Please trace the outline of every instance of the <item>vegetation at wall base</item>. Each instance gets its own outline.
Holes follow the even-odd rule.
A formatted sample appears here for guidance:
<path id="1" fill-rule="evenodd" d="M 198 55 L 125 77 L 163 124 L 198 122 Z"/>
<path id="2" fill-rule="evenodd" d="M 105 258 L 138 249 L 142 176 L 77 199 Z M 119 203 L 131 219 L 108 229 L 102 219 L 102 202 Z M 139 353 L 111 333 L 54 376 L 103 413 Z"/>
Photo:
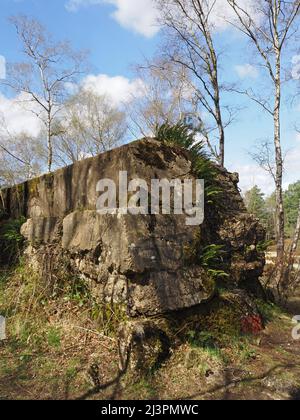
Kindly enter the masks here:
<path id="1" fill-rule="evenodd" d="M 8 271 L 2 269 L 0 279 L 0 314 L 7 318 L 7 339 L 4 346 L 0 343 L 0 354 L 2 362 L 0 369 L 0 386 L 6 385 L 3 398 L 38 399 L 42 398 L 71 399 L 80 398 L 94 389 L 95 385 L 93 372 L 98 374 L 104 389 L 95 394 L 91 393 L 89 398 L 108 399 L 116 392 L 118 397 L 135 399 L 152 398 L 183 398 L 196 393 L 206 392 L 215 396 L 213 389 L 220 379 L 233 369 L 244 373 L 236 385 L 239 393 L 243 393 L 243 376 L 251 378 L 250 370 L 260 369 L 261 356 L 265 364 L 265 369 L 269 369 L 273 352 L 277 351 L 276 346 L 268 356 L 264 348 L 260 343 L 260 335 L 245 335 L 241 333 L 240 315 L 234 306 L 230 306 L 219 303 L 206 314 L 194 312 L 175 321 L 176 317 L 158 319 L 154 322 L 165 330 L 169 337 L 172 347 L 169 356 L 156 368 L 149 366 L 149 370 L 138 371 L 129 369 L 117 385 L 107 385 L 118 377 L 119 367 L 118 330 L 120 324 L 127 322 L 123 309 L 117 305 L 99 305 L 92 296 L 86 283 L 78 278 L 66 279 L 52 289 L 22 259 L 16 267 Z M 288 319 L 277 307 L 258 300 L 257 304 L 268 328 L 279 328 L 288 331 L 289 325 Z M 221 301 L 228 295 L 228 291 L 220 292 Z M 283 372 L 279 371 L 277 376 L 282 378 Z M 190 377 L 190 384 L 185 380 Z"/>
<path id="2" fill-rule="evenodd" d="M 25 223 L 25 219 L 26 218 L 22 217 L 16 220 L 0 220 L 0 264 L 4 263 L 8 265 L 12 265 L 17 262 L 21 255 L 22 248 L 24 243 L 24 239 L 20 232 L 21 226 Z"/>

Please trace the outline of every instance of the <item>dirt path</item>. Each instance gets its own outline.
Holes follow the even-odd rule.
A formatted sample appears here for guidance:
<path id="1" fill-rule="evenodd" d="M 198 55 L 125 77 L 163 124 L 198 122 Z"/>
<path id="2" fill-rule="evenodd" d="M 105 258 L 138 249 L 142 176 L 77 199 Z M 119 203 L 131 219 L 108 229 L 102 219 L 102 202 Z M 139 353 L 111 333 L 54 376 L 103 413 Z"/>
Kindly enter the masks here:
<path id="1" fill-rule="evenodd" d="M 217 390 L 209 394 L 212 398 L 233 399 L 278 400 L 296 400 L 300 399 L 300 341 L 294 341 L 291 335 L 290 319 L 284 319 L 280 329 L 275 323 L 270 324 L 262 335 L 261 340 L 256 350 L 256 355 L 251 362 L 246 364 L 240 371 L 235 371 L 234 367 L 228 370 L 225 375 L 224 389 Z"/>

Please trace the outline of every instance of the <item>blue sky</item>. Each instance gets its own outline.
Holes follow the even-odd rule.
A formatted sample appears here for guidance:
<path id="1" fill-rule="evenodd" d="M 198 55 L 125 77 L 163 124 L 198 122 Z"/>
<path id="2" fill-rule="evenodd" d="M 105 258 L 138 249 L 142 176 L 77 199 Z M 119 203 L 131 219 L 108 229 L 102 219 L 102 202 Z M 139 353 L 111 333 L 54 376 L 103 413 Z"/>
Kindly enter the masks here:
<path id="1" fill-rule="evenodd" d="M 8 21 L 8 16 L 22 13 L 39 19 L 57 39 L 69 39 L 76 49 L 88 49 L 90 53 L 91 74 L 94 82 L 112 89 L 117 97 L 119 93 L 124 96 L 128 90 L 137 88 L 132 66 L 136 63 L 143 61 L 143 57 L 151 57 L 156 51 L 160 38 L 159 29 L 153 25 L 155 13 L 150 0 L 1 0 L 0 15 L 0 78 L 3 71 L 3 61 L 17 61 L 21 59 L 20 46 L 13 28 Z M 271 180 L 253 163 L 248 153 L 257 140 L 266 138 L 271 135 L 272 123 L 270 117 L 261 111 L 258 107 L 239 96 L 231 95 L 227 98 L 233 104 L 242 104 L 244 108 L 235 123 L 227 129 L 227 153 L 226 166 L 233 171 L 239 171 L 241 175 L 241 185 L 244 190 L 258 183 L 265 193 L 270 193 L 273 188 Z M 247 86 L 260 84 L 263 80 L 259 70 L 251 65 L 252 59 L 249 48 L 242 37 L 227 30 L 220 33 L 219 40 L 226 47 L 223 65 L 224 75 L 227 80 L 237 80 L 239 84 Z M 300 108 L 297 102 L 288 107 L 285 101 L 283 115 L 283 141 L 285 150 L 291 151 L 287 154 L 285 184 L 300 179 L 300 139 L 293 128 L 299 116 Z M 9 99 L 0 88 L 0 111 L 9 109 Z M 245 56 L 245 51 L 249 51 L 249 56 Z M 24 122 L 26 117 L 22 116 Z"/>

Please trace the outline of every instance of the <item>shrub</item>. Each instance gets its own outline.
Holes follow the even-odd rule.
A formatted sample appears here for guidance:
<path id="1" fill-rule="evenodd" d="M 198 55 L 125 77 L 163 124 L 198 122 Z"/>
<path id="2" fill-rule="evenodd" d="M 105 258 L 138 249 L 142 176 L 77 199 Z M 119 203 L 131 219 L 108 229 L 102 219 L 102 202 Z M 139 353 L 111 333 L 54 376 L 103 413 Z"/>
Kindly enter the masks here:
<path id="1" fill-rule="evenodd" d="M 1 223 L 0 228 L 0 254 L 1 262 L 7 264 L 7 265 L 16 263 L 20 255 L 24 239 L 20 232 L 21 226 L 25 223 L 26 219 L 23 217 L 15 220 L 9 220 Z"/>

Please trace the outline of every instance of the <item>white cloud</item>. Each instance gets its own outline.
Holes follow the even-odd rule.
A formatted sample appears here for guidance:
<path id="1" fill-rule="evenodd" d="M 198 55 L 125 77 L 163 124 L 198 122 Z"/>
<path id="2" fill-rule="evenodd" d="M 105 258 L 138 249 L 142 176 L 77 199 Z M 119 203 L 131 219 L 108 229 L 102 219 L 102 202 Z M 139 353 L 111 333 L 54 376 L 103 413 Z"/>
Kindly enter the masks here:
<path id="1" fill-rule="evenodd" d="M 131 30 L 144 36 L 150 38 L 156 35 L 160 29 L 158 22 L 160 13 L 155 6 L 155 0 L 67 0 L 65 7 L 70 12 L 76 12 L 82 8 L 91 6 L 108 4 L 113 5 L 116 9 L 111 15 L 122 27 Z M 210 11 L 210 25 L 218 31 L 222 31 L 232 26 L 228 23 L 229 21 L 237 23 L 237 18 L 229 4 L 224 0 L 209 0 L 208 4 Z M 259 18 L 256 5 L 256 0 L 240 0 L 239 4 L 258 21 Z"/>
<path id="2" fill-rule="evenodd" d="M 24 102 L 26 99 L 26 94 L 21 94 L 11 99 L 6 97 L 0 93 L 0 120 L 2 120 L 4 124 L 5 128 L 7 128 L 11 134 L 16 135 L 26 132 L 29 136 L 37 137 L 41 129 L 41 122 L 34 114 L 27 110 L 24 106 Z"/>
<path id="3" fill-rule="evenodd" d="M 5 79 L 6 77 L 6 60 L 4 56 L 0 55 L 0 79 Z"/>
<path id="4" fill-rule="evenodd" d="M 291 183 L 300 180 L 299 161 L 300 163 L 300 138 L 296 138 L 296 144 L 294 148 L 287 153 L 284 164 L 285 170 L 284 178 L 285 186 L 286 187 Z"/>
<path id="5" fill-rule="evenodd" d="M 154 0 L 69 0 L 66 4 L 66 9 L 71 12 L 76 12 L 82 7 L 86 7 L 95 5 L 112 4 L 116 9 L 111 15 L 122 27 L 131 30 L 144 36 L 150 38 L 157 34 L 159 32 L 159 28 L 157 24 L 157 19 L 158 13 L 154 5 Z"/>
<path id="6" fill-rule="evenodd" d="M 239 26 L 239 21 L 233 9 L 226 0 L 208 0 L 202 4 L 206 10 L 205 12 L 209 15 L 208 20 L 211 31 L 215 31 L 220 32 L 228 29 L 229 28 L 233 28 L 232 23 Z M 260 19 L 260 15 L 258 12 L 256 0 L 239 0 L 239 5 L 248 13 L 249 13 L 256 22 Z M 179 22 L 186 20 L 186 15 L 178 5 L 174 6 L 171 1 L 168 6 L 166 1 L 166 11 L 171 11 L 173 15 L 177 15 L 176 17 Z M 193 4 L 192 0 L 185 0 L 183 3 L 194 21 L 197 22 L 198 16 Z"/>
<path id="7" fill-rule="evenodd" d="M 145 87 L 142 81 L 139 79 L 130 80 L 122 76 L 111 77 L 104 74 L 98 75 L 90 75 L 83 79 L 80 86 L 83 90 L 91 91 L 97 94 L 106 96 L 112 105 L 119 107 L 130 102 L 133 97 L 138 97 L 143 95 L 145 91 Z M 28 109 L 28 99 L 25 94 L 21 94 L 10 99 L 0 92 L 0 135 L 1 133 L 1 125 L 3 134 L 7 128 L 12 135 L 17 135 L 24 132 L 33 137 L 38 136 L 42 128 L 42 122 Z M 68 87 L 71 94 L 75 94 L 79 87 L 71 84 Z M 34 106 L 34 103 L 29 106 Z"/>
<path id="8" fill-rule="evenodd" d="M 144 86 L 143 82 L 139 79 L 130 80 L 122 76 L 111 77 L 107 75 L 103 74 L 97 75 L 89 75 L 82 81 L 81 85 L 84 90 L 90 91 L 99 95 L 105 95 L 111 100 L 113 105 L 118 106 L 128 103 L 133 99 L 131 98 L 138 96 L 142 96 L 144 91 Z"/>
<path id="9" fill-rule="evenodd" d="M 242 65 L 239 65 L 235 66 L 235 70 L 240 78 L 242 79 L 246 78 L 250 78 L 254 79 L 258 78 L 259 74 L 259 73 L 256 67 L 250 64 L 246 64 Z"/>

